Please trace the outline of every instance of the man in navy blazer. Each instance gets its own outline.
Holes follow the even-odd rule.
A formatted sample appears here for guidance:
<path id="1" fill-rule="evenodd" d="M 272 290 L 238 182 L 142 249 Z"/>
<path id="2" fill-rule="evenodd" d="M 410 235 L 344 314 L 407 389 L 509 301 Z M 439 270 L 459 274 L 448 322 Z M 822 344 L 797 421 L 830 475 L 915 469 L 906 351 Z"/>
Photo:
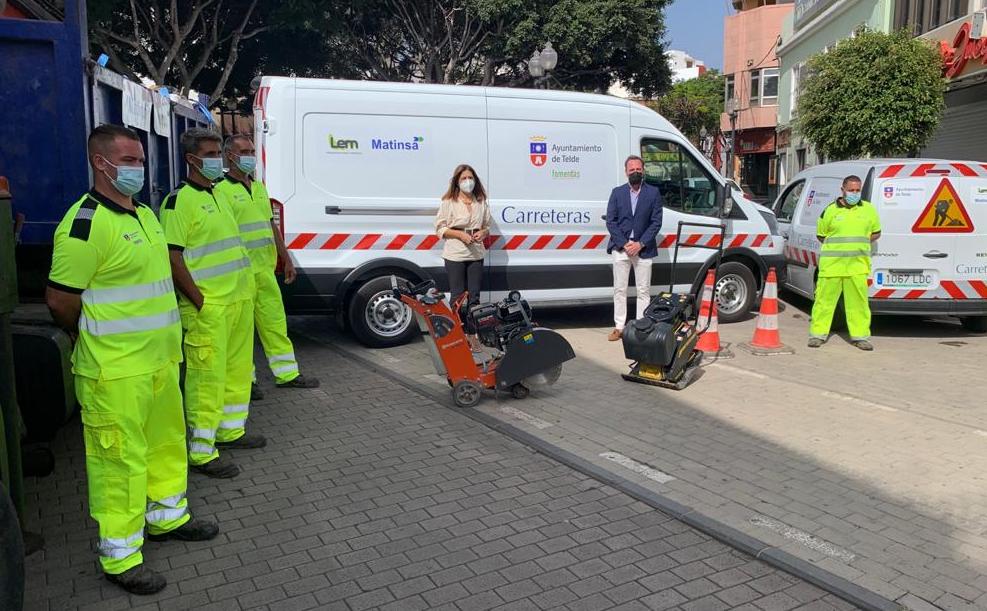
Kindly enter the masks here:
<path id="1" fill-rule="evenodd" d="M 611 342 L 619 340 L 626 322 L 627 312 L 627 291 L 630 268 L 634 268 L 637 293 L 637 318 L 641 317 L 650 300 L 651 272 L 652 260 L 657 254 L 657 235 L 662 225 L 662 206 L 660 193 L 657 188 L 644 182 L 644 167 L 642 158 L 631 155 L 625 162 L 625 171 L 629 183 L 614 188 L 610 196 L 607 209 L 606 223 L 610 238 L 606 251 L 613 256 L 614 300 L 614 317 L 615 327 L 608 337 Z"/>

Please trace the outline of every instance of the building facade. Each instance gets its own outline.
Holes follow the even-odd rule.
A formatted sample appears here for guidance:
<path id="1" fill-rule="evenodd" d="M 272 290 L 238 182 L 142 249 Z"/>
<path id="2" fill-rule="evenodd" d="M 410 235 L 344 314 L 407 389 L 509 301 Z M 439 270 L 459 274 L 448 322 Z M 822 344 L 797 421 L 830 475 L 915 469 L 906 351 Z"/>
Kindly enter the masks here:
<path id="1" fill-rule="evenodd" d="M 694 58 L 683 51 L 677 50 L 670 50 L 666 52 L 666 57 L 672 73 L 672 84 L 697 78 L 706 72 L 706 68 L 704 62 Z"/>
<path id="2" fill-rule="evenodd" d="M 987 0 L 897 0 L 894 18 L 896 26 L 909 26 L 915 34 L 936 44 L 945 62 L 946 76 L 949 80 L 946 96 L 946 109 L 936 133 L 922 152 L 922 156 L 981 161 L 987 161 L 987 27 L 980 39 L 972 39 L 973 13 L 987 9 Z"/>
<path id="3" fill-rule="evenodd" d="M 776 49 L 783 21 L 793 10 L 793 3 L 773 0 L 735 0 L 733 5 L 738 13 L 725 17 L 724 34 L 724 69 L 727 109 L 721 116 L 721 130 L 732 145 L 732 153 L 727 174 L 758 199 L 772 199 L 778 187 L 775 172 L 777 109 L 779 89 L 779 68 Z"/>
<path id="4" fill-rule="evenodd" d="M 806 63 L 813 55 L 825 52 L 841 40 L 854 36 L 862 28 L 889 33 L 893 26 L 894 0 L 795 0 L 795 10 L 784 20 L 778 52 L 780 71 L 777 135 L 778 139 L 777 174 L 779 184 L 783 185 L 801 170 L 826 161 L 793 128 L 793 123 L 797 117 L 799 92 Z"/>

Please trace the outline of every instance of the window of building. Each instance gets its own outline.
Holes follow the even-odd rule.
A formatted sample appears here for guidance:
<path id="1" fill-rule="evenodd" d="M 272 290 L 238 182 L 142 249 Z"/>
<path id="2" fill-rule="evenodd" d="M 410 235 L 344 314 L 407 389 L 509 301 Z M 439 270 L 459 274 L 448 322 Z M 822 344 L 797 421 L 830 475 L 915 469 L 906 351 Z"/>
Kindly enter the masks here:
<path id="1" fill-rule="evenodd" d="M 725 77 L 725 100 L 729 100 L 734 99 L 735 95 L 735 78 L 732 74 Z"/>
<path id="2" fill-rule="evenodd" d="M 779 72 L 777 68 L 766 68 L 761 71 L 761 88 L 762 86 L 761 101 L 762 105 L 773 105 L 777 104 L 778 90 Z"/>
<path id="3" fill-rule="evenodd" d="M 790 112 L 792 117 L 796 117 L 798 113 L 798 103 L 801 85 L 803 65 L 801 62 L 792 67 L 791 92 L 791 108 Z"/>
<path id="4" fill-rule="evenodd" d="M 798 170 L 799 172 L 803 171 L 806 167 L 806 148 L 800 148 L 796 150 L 796 158 Z"/>
<path id="5" fill-rule="evenodd" d="M 778 68 L 766 68 L 759 70 L 755 70 L 751 72 L 750 102 L 751 106 L 768 106 L 777 104 L 778 92 Z"/>
<path id="6" fill-rule="evenodd" d="M 679 144 L 671 141 L 649 138 L 641 140 L 641 156 L 644 161 L 646 181 L 659 189 L 662 199 L 662 206 L 694 214 L 715 215 L 718 211 L 716 199 L 716 181 L 710 173 Z"/>
<path id="7" fill-rule="evenodd" d="M 895 4 L 894 23 L 896 28 L 908 27 L 917 36 L 939 27 L 945 24 L 965 16 L 978 7 L 976 0 L 897 0 Z"/>

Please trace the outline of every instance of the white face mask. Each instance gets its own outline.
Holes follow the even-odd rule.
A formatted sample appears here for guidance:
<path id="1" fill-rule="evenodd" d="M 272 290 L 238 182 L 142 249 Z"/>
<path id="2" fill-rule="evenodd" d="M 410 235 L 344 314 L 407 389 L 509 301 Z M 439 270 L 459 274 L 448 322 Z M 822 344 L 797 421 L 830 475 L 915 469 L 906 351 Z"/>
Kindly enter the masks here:
<path id="1" fill-rule="evenodd" d="M 475 186 L 475 180 L 468 178 L 460 181 L 459 183 L 459 187 L 461 191 L 466 193 L 471 194 Z"/>

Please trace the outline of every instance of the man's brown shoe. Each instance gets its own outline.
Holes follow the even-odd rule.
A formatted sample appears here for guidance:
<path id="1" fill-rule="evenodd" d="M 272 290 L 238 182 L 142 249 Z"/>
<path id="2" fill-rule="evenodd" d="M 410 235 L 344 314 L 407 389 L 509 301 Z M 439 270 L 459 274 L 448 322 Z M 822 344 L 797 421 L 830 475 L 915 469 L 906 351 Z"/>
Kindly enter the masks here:
<path id="1" fill-rule="evenodd" d="M 615 328 L 610 332 L 608 336 L 608 340 L 612 342 L 620 340 L 622 336 L 622 329 Z"/>

